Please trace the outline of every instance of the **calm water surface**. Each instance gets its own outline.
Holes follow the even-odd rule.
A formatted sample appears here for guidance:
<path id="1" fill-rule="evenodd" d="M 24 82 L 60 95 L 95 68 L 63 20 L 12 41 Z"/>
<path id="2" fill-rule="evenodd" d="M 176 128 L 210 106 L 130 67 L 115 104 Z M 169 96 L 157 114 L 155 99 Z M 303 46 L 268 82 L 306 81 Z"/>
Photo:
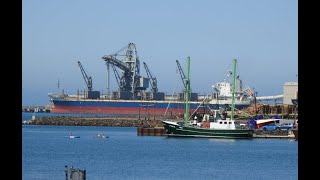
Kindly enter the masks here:
<path id="1" fill-rule="evenodd" d="M 22 179 L 26 180 L 43 179 L 64 179 L 64 166 L 86 169 L 87 177 L 88 180 L 112 179 L 235 179 L 239 180 L 246 179 L 298 179 L 298 141 L 283 139 L 263 139 L 241 140 L 215 139 L 177 138 L 168 138 L 164 136 L 137 136 L 137 128 L 104 127 L 60 126 L 44 126 L 22 125 Z M 72 139 L 63 137 L 70 132 L 81 137 L 78 139 Z M 99 133 L 103 133 L 111 137 L 104 139 L 93 138 Z M 32 114 L 28 113 L 23 113 L 23 120 L 31 118 Z M 46 117 L 49 113 L 43 113 Z"/>

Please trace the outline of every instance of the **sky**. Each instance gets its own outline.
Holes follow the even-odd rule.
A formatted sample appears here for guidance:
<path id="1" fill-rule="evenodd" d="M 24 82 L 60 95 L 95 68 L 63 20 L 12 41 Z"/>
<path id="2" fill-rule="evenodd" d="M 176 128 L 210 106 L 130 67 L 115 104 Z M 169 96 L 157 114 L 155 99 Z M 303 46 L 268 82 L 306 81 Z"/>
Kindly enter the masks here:
<path id="1" fill-rule="evenodd" d="M 237 59 L 238 64 L 237 73 L 244 84 L 257 91 L 258 96 L 278 95 L 283 94 L 283 86 L 285 82 L 297 81 L 298 67 L 298 0 L 203 0 L 199 1 L 183 0 L 168 0 L 156 1 L 140 0 L 136 1 L 124 0 L 67 0 L 22 0 L 22 105 L 45 105 L 50 104 L 48 93 L 57 93 L 76 94 L 78 90 L 86 89 L 86 85 L 77 62 L 80 61 L 88 75 L 92 77 L 93 89 L 105 93 L 107 88 L 107 72 L 105 63 L 102 57 L 116 52 L 130 43 L 135 44 L 140 62 L 140 75 L 147 77 L 143 62 L 147 64 L 150 71 L 157 79 L 159 91 L 169 94 L 183 89 L 182 81 L 177 69 L 176 60 L 178 60 L 186 74 L 186 60 L 190 55 L 190 78 L 192 91 L 202 94 L 212 93 L 212 85 L 225 79 L 226 72 L 232 64 L 233 59 Z M 118 87 L 113 72 L 110 72 L 110 91 L 115 91 Z"/>

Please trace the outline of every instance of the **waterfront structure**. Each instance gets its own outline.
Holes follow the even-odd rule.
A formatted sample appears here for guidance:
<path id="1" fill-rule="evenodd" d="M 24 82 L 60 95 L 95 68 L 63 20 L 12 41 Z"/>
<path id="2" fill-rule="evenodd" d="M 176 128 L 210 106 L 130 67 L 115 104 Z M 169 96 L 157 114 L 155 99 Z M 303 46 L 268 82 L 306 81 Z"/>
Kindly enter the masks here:
<path id="1" fill-rule="evenodd" d="M 287 82 L 284 84 L 283 91 L 283 104 L 289 105 L 293 105 L 292 99 L 298 99 L 298 82 Z"/>

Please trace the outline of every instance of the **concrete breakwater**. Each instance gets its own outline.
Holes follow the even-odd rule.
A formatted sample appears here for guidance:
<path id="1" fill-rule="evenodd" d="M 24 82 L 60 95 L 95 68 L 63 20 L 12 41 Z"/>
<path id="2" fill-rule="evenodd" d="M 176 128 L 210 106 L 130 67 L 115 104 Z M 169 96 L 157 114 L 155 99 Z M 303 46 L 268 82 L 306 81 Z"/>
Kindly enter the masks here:
<path id="1" fill-rule="evenodd" d="M 37 117 L 33 120 L 29 120 L 26 124 L 35 125 L 53 125 L 74 126 L 100 126 L 121 127 L 163 127 L 162 123 L 161 123 L 160 119 L 154 118 L 156 119 L 140 119 L 140 120 L 136 117 L 82 117 L 60 116 L 53 116 L 51 117 Z"/>

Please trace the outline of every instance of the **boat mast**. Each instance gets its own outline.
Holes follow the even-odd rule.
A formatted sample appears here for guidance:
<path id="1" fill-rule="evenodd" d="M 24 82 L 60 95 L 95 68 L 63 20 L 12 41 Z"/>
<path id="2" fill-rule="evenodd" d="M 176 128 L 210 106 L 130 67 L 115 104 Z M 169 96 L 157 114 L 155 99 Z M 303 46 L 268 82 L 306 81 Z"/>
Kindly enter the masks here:
<path id="1" fill-rule="evenodd" d="M 190 87 L 190 58 L 188 55 L 187 62 L 187 71 L 186 86 L 185 94 L 186 98 L 185 114 L 184 125 L 186 126 L 188 124 L 189 116 L 189 103 Z"/>
<path id="2" fill-rule="evenodd" d="M 232 101 L 231 116 L 231 120 L 234 120 L 234 114 L 235 102 L 234 104 L 235 99 L 234 97 L 235 91 L 235 87 L 236 71 L 236 64 L 237 60 L 236 59 L 232 60 L 234 61 L 233 78 L 232 89 Z"/>

